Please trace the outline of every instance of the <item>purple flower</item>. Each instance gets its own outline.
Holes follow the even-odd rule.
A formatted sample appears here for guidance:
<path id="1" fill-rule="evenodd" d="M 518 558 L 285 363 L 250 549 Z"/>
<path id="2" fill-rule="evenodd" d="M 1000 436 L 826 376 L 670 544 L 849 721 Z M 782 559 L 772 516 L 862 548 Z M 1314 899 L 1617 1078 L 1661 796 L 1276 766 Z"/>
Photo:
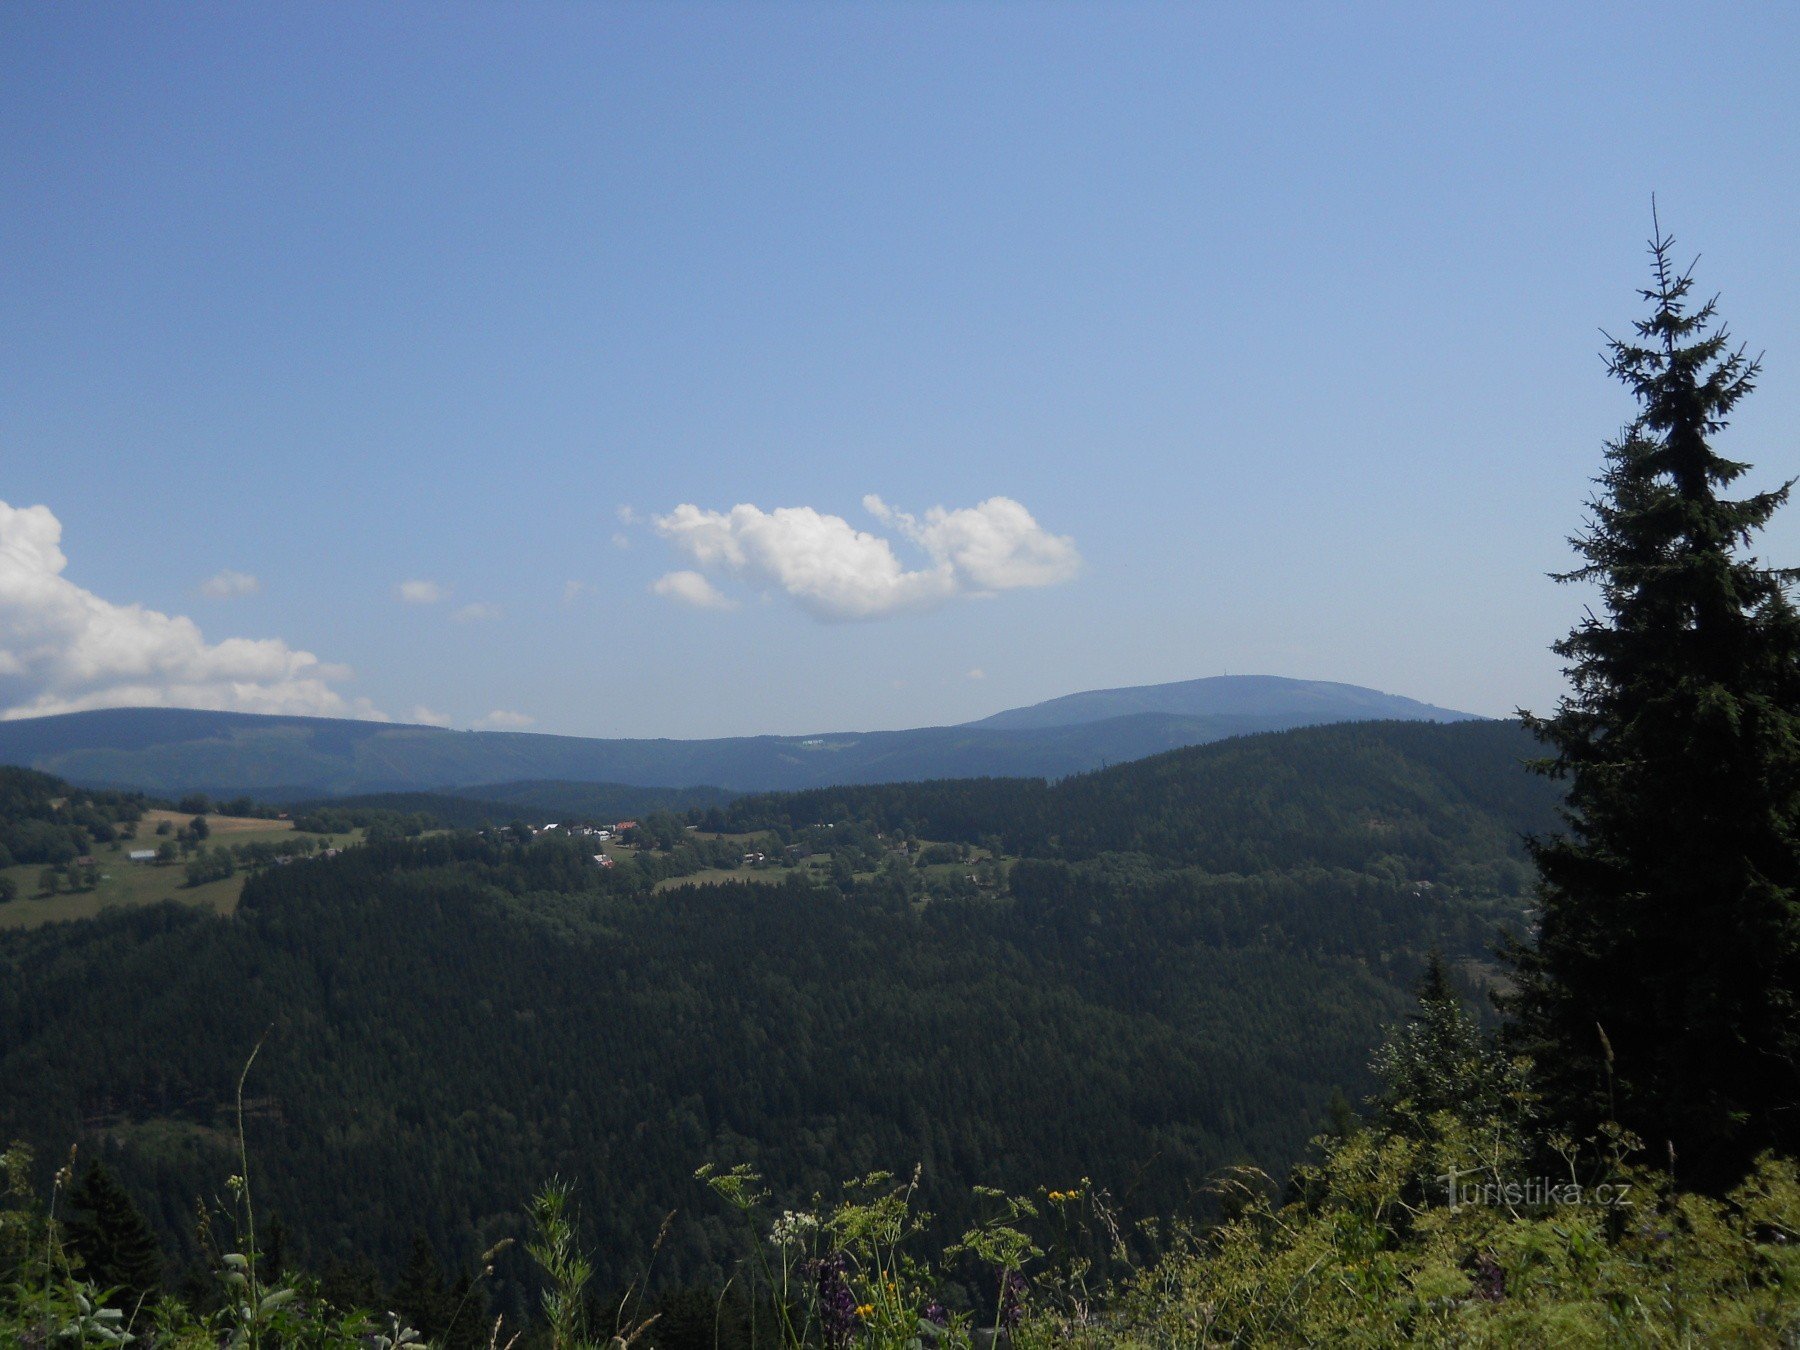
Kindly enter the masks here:
<path id="1" fill-rule="evenodd" d="M 1473 1296 L 1481 1301 L 1498 1302 L 1506 1297 L 1506 1280 L 1504 1271 L 1490 1253 L 1483 1253 L 1476 1261 L 1470 1276 Z"/>
<path id="2" fill-rule="evenodd" d="M 949 1321 L 949 1315 L 941 1303 L 934 1299 L 926 1304 L 922 1312 L 922 1317 L 927 1321 L 941 1327 L 947 1326 Z"/>
<path id="3" fill-rule="evenodd" d="M 1024 1299 L 1029 1287 L 1023 1277 L 1015 1270 L 1005 1270 L 1001 1275 L 999 1290 L 999 1327 L 1010 1330 L 1017 1327 L 1024 1318 Z"/>
<path id="4" fill-rule="evenodd" d="M 850 1345 L 858 1329 L 855 1298 L 845 1277 L 849 1263 L 841 1252 L 812 1262 L 811 1273 L 814 1279 L 821 1329 L 827 1346 L 839 1350 Z"/>

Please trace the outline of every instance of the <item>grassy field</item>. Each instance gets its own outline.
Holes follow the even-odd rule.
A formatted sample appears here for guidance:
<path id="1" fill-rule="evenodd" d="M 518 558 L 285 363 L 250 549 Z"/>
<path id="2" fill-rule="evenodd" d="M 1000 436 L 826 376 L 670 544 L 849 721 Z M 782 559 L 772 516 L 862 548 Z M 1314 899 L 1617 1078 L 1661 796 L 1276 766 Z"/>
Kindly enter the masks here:
<path id="1" fill-rule="evenodd" d="M 235 910 L 247 873 L 193 887 L 186 885 L 185 860 L 163 865 L 130 862 L 125 855 L 133 849 L 154 848 L 165 836 L 156 835 L 157 826 L 166 821 L 174 831 L 186 827 L 192 816 L 161 810 L 148 812 L 138 826 L 136 838 L 100 848 L 94 853 L 101 873 L 101 883 L 92 891 L 39 895 L 41 864 L 24 865 L 0 872 L 14 880 L 19 898 L 0 907 L 0 929 L 29 928 L 47 923 L 93 917 L 106 907 L 149 904 L 166 899 L 228 913 Z M 797 865 L 708 869 L 687 876 L 663 880 L 654 888 L 659 892 L 682 886 L 743 882 L 778 886 L 796 871 L 807 871 L 816 878 L 829 874 L 830 858 L 818 854 Z M 209 815 L 210 845 L 278 840 L 292 831 L 292 822 Z M 933 865 L 922 870 L 929 891 L 943 893 L 955 880 L 974 870 L 979 853 L 971 861 Z M 635 850 L 609 841 L 602 849 L 619 859 L 629 857 Z M 332 837 L 329 843 L 341 847 L 359 839 L 361 831 Z M 748 843 L 762 836 L 749 834 L 738 836 L 702 836 Z M 867 881 L 874 873 L 862 873 L 857 879 Z"/>
<path id="2" fill-rule="evenodd" d="M 667 878 L 655 884 L 654 891 L 661 892 L 681 886 L 745 882 L 757 884 L 780 884 L 796 871 L 808 869 L 819 870 L 819 864 L 812 860 L 795 867 L 782 865 L 759 868 L 719 868 L 705 869 L 687 876 Z M 829 867 L 828 860 L 823 866 L 826 871 Z"/>
<path id="3" fill-rule="evenodd" d="M 796 866 L 779 865 L 756 868 L 711 868 L 685 876 L 665 879 L 657 883 L 654 890 L 659 893 L 680 886 L 745 882 L 757 884 L 780 884 L 796 871 L 809 871 L 817 879 L 830 873 L 831 861 L 826 855 L 814 855 Z M 993 860 L 993 855 L 981 850 L 972 850 L 968 861 L 931 865 L 919 870 L 929 895 L 953 892 L 956 882 L 976 872 L 978 863 Z M 761 837 L 756 835 L 709 835 L 704 837 L 746 842 Z M 998 858 L 1003 875 L 1011 870 L 1012 858 Z M 859 872 L 854 875 L 859 882 L 871 881 L 877 873 Z M 614 849 L 615 856 L 629 856 L 630 849 Z"/>
<path id="4" fill-rule="evenodd" d="M 245 872 L 193 888 L 186 885 L 185 860 L 163 865 L 130 862 L 126 855 L 133 849 L 154 848 L 165 836 L 156 835 L 157 824 L 167 821 L 173 830 L 185 827 L 193 816 L 167 811 L 148 811 L 138 826 L 136 839 L 99 847 L 94 853 L 101 875 L 100 884 L 92 891 L 39 894 L 40 864 L 23 865 L 0 872 L 16 883 L 18 899 L 0 906 L 0 929 L 28 928 L 47 923 L 93 917 L 106 907 L 140 905 L 168 899 L 228 914 L 235 909 L 245 881 Z M 292 822 L 209 815 L 210 845 L 278 840 L 292 832 Z M 359 833 L 333 836 L 330 843 L 341 847 L 358 839 Z"/>

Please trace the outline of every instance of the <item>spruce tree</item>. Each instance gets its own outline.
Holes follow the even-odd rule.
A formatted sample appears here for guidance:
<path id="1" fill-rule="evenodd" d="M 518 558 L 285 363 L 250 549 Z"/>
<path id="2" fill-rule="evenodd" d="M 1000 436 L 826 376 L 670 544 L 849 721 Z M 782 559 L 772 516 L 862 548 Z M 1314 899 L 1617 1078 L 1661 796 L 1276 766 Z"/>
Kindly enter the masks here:
<path id="1" fill-rule="evenodd" d="M 80 1259 L 82 1276 L 101 1290 L 116 1290 L 108 1302 L 124 1309 L 155 1299 L 161 1284 L 161 1255 L 151 1230 L 121 1184 L 101 1162 L 91 1165 L 70 1192 L 69 1202 L 73 1212 L 66 1226 L 68 1247 Z"/>
<path id="2" fill-rule="evenodd" d="M 1512 1069 L 1464 1005 L 1440 953 L 1433 950 L 1416 991 L 1419 1004 L 1407 1023 L 1392 1030 L 1370 1064 L 1382 1087 L 1372 1100 L 1382 1126 L 1411 1139 L 1429 1139 L 1436 1133 L 1435 1118 L 1446 1113 L 1474 1125 L 1497 1119 L 1511 1108 L 1517 1086 Z"/>
<path id="3" fill-rule="evenodd" d="M 423 1231 L 415 1230 L 410 1255 L 390 1295 L 391 1307 L 427 1340 L 441 1343 L 456 1317 L 467 1287 L 452 1285 L 435 1249 Z M 472 1322 L 462 1328 L 465 1334 L 472 1329 Z"/>
<path id="4" fill-rule="evenodd" d="M 1760 1149 L 1800 1145 L 1800 905 L 1800 621 L 1787 593 L 1794 571 L 1764 567 L 1749 551 L 1753 537 L 1788 498 L 1789 484 L 1734 500 L 1724 493 L 1750 466 L 1721 457 L 1711 446 L 1760 370 L 1716 320 L 1715 301 L 1692 303 L 1692 270 L 1677 273 L 1659 224 L 1650 245 L 1654 285 L 1640 293 L 1650 309 L 1630 340 L 1608 339 L 1608 370 L 1636 396 L 1638 415 L 1607 449 L 1587 528 L 1571 541 L 1585 562 L 1557 580 L 1595 583 L 1602 603 L 1555 646 L 1571 686 L 1551 717 L 1526 720 L 1555 753 L 1537 767 L 1567 783 L 1564 830 L 1534 844 L 1541 915 L 1536 947 L 1515 953 L 1518 1044 L 1533 1054 L 1549 1111 L 1581 1132 L 1615 1119 L 1699 1185 L 1727 1185 Z"/>

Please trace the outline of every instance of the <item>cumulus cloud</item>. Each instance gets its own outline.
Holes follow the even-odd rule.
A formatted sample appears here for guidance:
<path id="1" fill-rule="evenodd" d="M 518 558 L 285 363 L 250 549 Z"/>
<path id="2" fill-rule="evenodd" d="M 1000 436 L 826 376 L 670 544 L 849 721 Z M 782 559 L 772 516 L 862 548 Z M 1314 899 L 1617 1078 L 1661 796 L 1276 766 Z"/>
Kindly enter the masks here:
<path id="1" fill-rule="evenodd" d="M 986 679 L 986 673 L 983 668 L 975 667 L 966 672 L 965 678 L 971 681 L 981 681 Z"/>
<path id="2" fill-rule="evenodd" d="M 413 706 L 407 717 L 408 722 L 416 724 L 440 727 L 449 727 L 453 719 L 448 715 L 431 709 L 423 704 Z"/>
<path id="3" fill-rule="evenodd" d="M 201 584 L 200 591 L 209 598 L 224 599 L 260 593 L 262 586 L 258 578 L 254 575 L 230 569 L 223 569 Z"/>
<path id="4" fill-rule="evenodd" d="M 66 578 L 61 523 L 46 505 L 16 508 L 0 500 L 0 718 L 8 719 L 118 706 L 172 706 L 266 713 L 378 718 L 382 715 L 365 700 L 351 700 L 333 687 L 351 677 L 347 667 L 329 664 L 278 639 L 230 638 L 210 644 L 192 619 L 102 599 Z"/>
<path id="5" fill-rule="evenodd" d="M 657 579 L 649 588 L 652 593 L 696 608 L 711 609 L 736 609 L 736 603 L 718 591 L 704 575 L 691 569 L 668 573 Z"/>
<path id="6" fill-rule="evenodd" d="M 453 612 L 452 617 L 459 623 L 485 622 L 499 620 L 504 615 L 500 605 L 484 602 L 473 602 L 462 606 Z"/>
<path id="7" fill-rule="evenodd" d="M 585 596 L 592 592 L 593 588 L 590 583 L 580 580 L 569 580 L 564 583 L 562 595 L 562 602 L 565 606 L 575 604 Z"/>
<path id="8" fill-rule="evenodd" d="M 397 597 L 408 604 L 432 604 L 441 602 L 449 597 L 451 590 L 434 581 L 423 579 L 412 579 L 401 582 L 396 589 Z"/>
<path id="9" fill-rule="evenodd" d="M 522 730 L 535 724 L 536 719 L 526 714 L 509 710 L 495 710 L 474 722 L 477 729 L 511 731 Z"/>
<path id="10" fill-rule="evenodd" d="M 967 592 L 985 595 L 1008 589 L 1050 586 L 1071 580 L 1079 570 L 1081 560 L 1071 538 L 1045 532 L 1021 503 L 998 495 L 973 507 L 950 511 L 933 506 L 921 520 L 891 508 L 879 497 L 871 493 L 863 499 L 864 508 L 883 522 L 891 522 L 941 566 L 951 567 Z"/>
<path id="11" fill-rule="evenodd" d="M 990 596 L 1005 590 L 1061 584 L 1077 575 L 1082 561 L 1072 539 L 1046 532 L 1019 501 L 997 496 L 968 509 L 931 508 L 922 518 L 894 510 L 873 494 L 864 499 L 864 508 L 924 555 L 926 566 L 908 568 L 888 538 L 856 529 L 846 519 L 801 506 L 766 511 L 745 503 L 720 513 L 684 503 L 653 521 L 657 532 L 706 571 L 730 575 L 785 592 L 817 618 L 828 620 L 868 619 L 935 607 L 960 596 Z M 657 584 L 658 591 L 695 604 L 688 594 L 676 591 L 671 577 L 705 577 L 697 573 L 673 573 Z M 683 581 L 683 591 L 695 591 L 692 582 Z"/>

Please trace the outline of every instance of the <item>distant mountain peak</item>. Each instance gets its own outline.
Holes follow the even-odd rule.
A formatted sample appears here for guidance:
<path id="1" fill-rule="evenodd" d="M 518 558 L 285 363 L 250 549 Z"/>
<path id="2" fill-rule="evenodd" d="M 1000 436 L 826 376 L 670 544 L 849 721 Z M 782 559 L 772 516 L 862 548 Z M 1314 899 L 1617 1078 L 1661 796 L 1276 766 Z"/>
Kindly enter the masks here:
<path id="1" fill-rule="evenodd" d="M 1144 713 L 1197 717 L 1236 716 L 1278 717 L 1296 724 L 1378 719 L 1451 722 L 1476 719 L 1476 715 L 1431 705 L 1409 698 L 1349 684 L 1263 675 L 1209 677 L 1172 683 L 1089 691 L 1064 696 L 1029 706 L 1004 711 L 966 725 L 993 730 L 1029 730 L 1078 725 Z"/>

